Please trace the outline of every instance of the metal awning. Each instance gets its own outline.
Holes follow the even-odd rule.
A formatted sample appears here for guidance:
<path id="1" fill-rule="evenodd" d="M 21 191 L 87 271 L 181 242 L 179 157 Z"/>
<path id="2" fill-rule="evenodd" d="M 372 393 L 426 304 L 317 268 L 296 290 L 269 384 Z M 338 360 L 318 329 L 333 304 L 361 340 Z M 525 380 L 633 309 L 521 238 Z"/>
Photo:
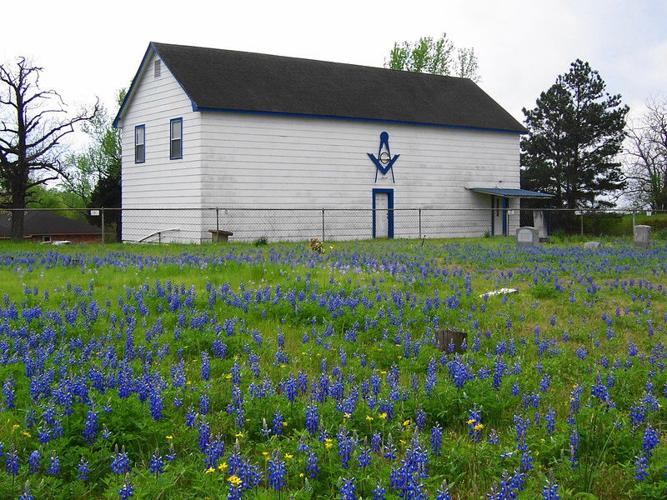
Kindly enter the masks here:
<path id="1" fill-rule="evenodd" d="M 551 194 L 515 188 L 500 188 L 494 187 L 490 188 L 480 187 L 467 188 L 472 192 L 508 198 L 541 198 L 545 199 L 554 197 Z"/>

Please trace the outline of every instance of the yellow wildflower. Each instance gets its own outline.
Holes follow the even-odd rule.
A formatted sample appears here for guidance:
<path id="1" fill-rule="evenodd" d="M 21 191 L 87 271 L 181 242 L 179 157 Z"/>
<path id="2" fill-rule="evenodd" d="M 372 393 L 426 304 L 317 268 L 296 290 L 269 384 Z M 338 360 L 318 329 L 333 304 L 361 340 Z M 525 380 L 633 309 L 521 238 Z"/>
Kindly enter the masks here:
<path id="1" fill-rule="evenodd" d="M 406 427 L 410 426 L 411 422 L 409 419 L 403 422 L 403 426 Z"/>
<path id="2" fill-rule="evenodd" d="M 285 454 L 285 459 L 288 460 L 293 458 L 293 455 L 288 453 Z"/>
<path id="3" fill-rule="evenodd" d="M 237 438 L 241 438 L 245 437 L 245 434 L 243 432 L 239 432 L 235 434 L 236 439 Z"/>
<path id="4" fill-rule="evenodd" d="M 480 423 L 476 425 L 475 424 L 474 429 L 475 431 L 479 431 L 483 429 L 484 427 L 484 425 Z"/>
<path id="5" fill-rule="evenodd" d="M 368 415 L 367 417 L 366 415 L 366 420 L 368 421 L 372 421 L 375 419 L 372 416 Z"/>
<path id="6" fill-rule="evenodd" d="M 30 436 L 31 438 L 31 434 L 30 433 L 26 431 L 22 431 L 22 435 L 29 438 Z"/>
<path id="7" fill-rule="evenodd" d="M 242 481 L 238 476 L 234 475 L 233 475 L 228 477 L 228 481 L 234 486 L 237 487 L 241 485 L 242 483 Z"/>
<path id="8" fill-rule="evenodd" d="M 330 438 L 326 438 L 325 441 L 325 448 L 329 449 L 329 448 L 333 447 L 333 440 Z"/>
<path id="9" fill-rule="evenodd" d="M 383 412 L 379 414 L 379 418 L 383 419 L 383 420 L 387 419 L 387 415 L 388 416 L 386 412 Z"/>
<path id="10" fill-rule="evenodd" d="M 351 414 L 349 413 L 344 413 L 344 417 L 345 419 L 349 419 L 351 418 Z"/>
<path id="11" fill-rule="evenodd" d="M 476 420 L 474 419 L 469 419 L 467 422 L 467 424 L 471 425 L 476 423 Z"/>
<path id="12" fill-rule="evenodd" d="M 218 465 L 218 469 L 220 472 L 224 472 L 228 467 L 228 464 L 225 462 L 222 463 Z"/>
<path id="13" fill-rule="evenodd" d="M 215 471 L 215 469 L 211 467 L 209 467 L 206 471 L 205 470 L 206 474 L 214 473 Z"/>
<path id="14" fill-rule="evenodd" d="M 170 441 L 173 440 L 173 436 L 172 435 L 168 435 L 167 434 L 166 439 Z"/>
<path id="15" fill-rule="evenodd" d="M 230 380 L 232 377 L 232 375 L 230 374 L 226 374 L 225 377 L 225 379 Z"/>

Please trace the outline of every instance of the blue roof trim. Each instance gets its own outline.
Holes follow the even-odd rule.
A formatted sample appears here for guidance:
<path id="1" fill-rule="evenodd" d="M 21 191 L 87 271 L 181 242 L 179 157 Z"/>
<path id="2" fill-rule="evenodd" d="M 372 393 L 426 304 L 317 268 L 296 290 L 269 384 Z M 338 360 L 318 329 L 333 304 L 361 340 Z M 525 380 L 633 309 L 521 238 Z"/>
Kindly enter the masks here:
<path id="1" fill-rule="evenodd" d="M 483 188 L 468 188 L 470 191 L 478 193 L 511 198 L 553 198 L 552 194 L 515 188 Z"/>
<path id="2" fill-rule="evenodd" d="M 113 127 L 118 129 L 118 124 L 133 91 L 144 68 L 148 56 L 152 50 L 156 55 L 160 56 L 158 51 L 153 42 L 150 42 L 145 52 L 141 62 L 122 103 L 113 122 Z M 178 79 L 174 75 L 174 78 L 178 83 L 181 88 L 192 104 L 193 111 L 196 111 L 197 106 Z M 173 73 L 164 60 L 160 57 L 161 61 L 173 76 Z"/>
<path id="3" fill-rule="evenodd" d="M 419 122 L 372 118 L 354 117 L 334 115 L 326 115 L 302 113 L 298 113 L 274 111 L 249 110 L 226 108 L 216 108 L 199 106 L 192 100 L 193 107 L 193 111 L 206 112 L 221 112 L 245 114 L 260 115 L 268 115 L 324 119 L 332 119 L 348 121 L 354 121 L 398 124 L 446 128 L 496 132 L 514 134 L 523 134 L 528 133 L 512 130 L 469 126 Z"/>

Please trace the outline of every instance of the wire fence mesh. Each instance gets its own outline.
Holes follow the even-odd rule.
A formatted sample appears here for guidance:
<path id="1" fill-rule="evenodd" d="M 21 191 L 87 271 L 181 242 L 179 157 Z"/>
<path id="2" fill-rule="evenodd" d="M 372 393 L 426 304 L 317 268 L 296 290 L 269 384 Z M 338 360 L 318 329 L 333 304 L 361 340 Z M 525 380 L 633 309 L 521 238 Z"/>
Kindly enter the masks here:
<path id="1" fill-rule="evenodd" d="M 539 209 L 419 208 L 375 209 L 311 208 L 105 208 L 0 210 L 0 239 L 10 239 L 20 218 L 23 239 L 38 242 L 68 241 L 73 242 L 202 243 L 216 241 L 301 241 L 317 238 L 323 241 L 334 241 L 379 238 L 430 238 L 501 236 L 514 236 L 519 226 L 534 226 L 543 239 L 560 235 L 578 235 L 586 237 L 632 237 L 635 225 L 650 225 L 656 238 L 667 239 L 667 212 L 616 209 L 596 210 Z"/>

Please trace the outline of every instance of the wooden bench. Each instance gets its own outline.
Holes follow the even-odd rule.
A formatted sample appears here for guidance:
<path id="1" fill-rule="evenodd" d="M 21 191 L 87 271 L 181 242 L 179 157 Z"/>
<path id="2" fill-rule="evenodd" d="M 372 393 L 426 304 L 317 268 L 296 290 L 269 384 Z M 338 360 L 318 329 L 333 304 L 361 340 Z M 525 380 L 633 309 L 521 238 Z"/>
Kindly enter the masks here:
<path id="1" fill-rule="evenodd" d="M 233 232 L 228 231 L 224 230 L 209 230 L 209 234 L 210 232 L 212 237 L 212 242 L 215 243 L 228 242 L 229 236 L 233 236 Z"/>

